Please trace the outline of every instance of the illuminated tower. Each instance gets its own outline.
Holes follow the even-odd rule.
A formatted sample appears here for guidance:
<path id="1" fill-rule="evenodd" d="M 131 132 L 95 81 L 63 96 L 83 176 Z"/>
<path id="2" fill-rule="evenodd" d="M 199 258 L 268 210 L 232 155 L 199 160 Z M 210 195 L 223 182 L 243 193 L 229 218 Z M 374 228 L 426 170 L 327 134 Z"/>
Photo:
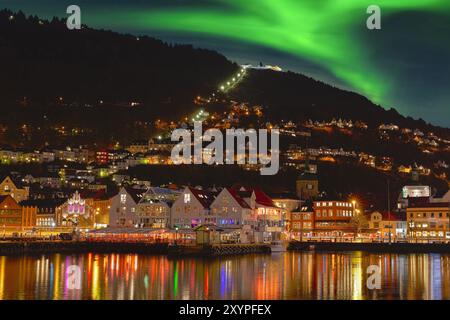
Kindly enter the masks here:
<path id="1" fill-rule="evenodd" d="M 318 180 L 317 175 L 310 170 L 308 158 L 305 163 L 305 167 L 304 170 L 296 180 L 296 194 L 301 200 L 305 200 L 314 198 L 318 196 L 319 192 L 319 184 Z"/>

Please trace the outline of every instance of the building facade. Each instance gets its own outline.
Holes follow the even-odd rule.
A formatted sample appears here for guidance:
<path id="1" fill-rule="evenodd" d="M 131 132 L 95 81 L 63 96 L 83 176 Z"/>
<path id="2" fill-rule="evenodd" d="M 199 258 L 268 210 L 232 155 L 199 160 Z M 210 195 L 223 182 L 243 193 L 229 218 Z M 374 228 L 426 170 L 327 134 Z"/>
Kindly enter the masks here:
<path id="1" fill-rule="evenodd" d="M 296 182 L 296 192 L 299 199 L 305 200 L 312 199 L 318 196 L 319 194 L 319 186 L 318 179 L 316 174 L 305 171 L 298 178 Z"/>
<path id="2" fill-rule="evenodd" d="M 274 204 L 274 200 L 261 190 L 257 188 L 241 188 L 238 192 L 254 211 L 256 218 L 256 223 L 255 242 L 266 242 L 281 240 L 281 235 L 284 229 L 283 210 Z"/>
<path id="3" fill-rule="evenodd" d="M 141 199 L 146 190 L 141 189 L 137 189 L 126 187 L 121 187 L 117 195 L 114 196 L 111 200 L 111 204 L 109 214 L 109 227 L 122 227 L 127 228 L 134 227 L 138 227 L 139 221 L 139 217 L 137 213 L 137 205 Z"/>
<path id="4" fill-rule="evenodd" d="M 450 217 L 450 203 L 446 202 L 434 203 L 429 202 L 427 203 L 419 203 L 411 204 L 407 209 L 407 236 L 410 241 L 424 242 L 433 241 L 450 241 L 450 235 L 449 221 Z"/>
<path id="5" fill-rule="evenodd" d="M 186 187 L 174 203 L 171 210 L 171 228 L 188 229 L 194 228 L 202 224 L 209 224 L 214 217 L 210 217 L 210 206 L 214 199 L 214 194 L 209 192 L 189 187 Z"/>
<path id="6" fill-rule="evenodd" d="M 312 237 L 312 233 L 314 229 L 314 210 L 311 202 L 307 202 L 296 210 L 292 211 L 290 216 L 291 216 L 289 231 L 291 233 L 291 237 L 296 240 L 301 241 Z"/>
<path id="7" fill-rule="evenodd" d="M 56 222 L 57 226 L 73 228 L 91 229 L 94 227 L 95 219 L 95 214 L 94 210 L 91 206 L 87 204 L 85 199 L 83 199 L 78 191 L 75 191 L 69 199 L 56 209 Z"/>
<path id="8" fill-rule="evenodd" d="M 295 194 L 289 194 L 283 193 L 285 194 L 281 194 L 271 195 L 272 200 L 277 207 L 281 208 L 282 212 L 282 218 L 284 227 L 283 232 L 288 232 L 291 228 L 290 223 L 291 225 L 291 220 L 292 212 L 298 210 L 305 201 L 300 200 Z"/>
<path id="9" fill-rule="evenodd" d="M 241 197 L 237 191 L 231 188 L 224 188 L 217 196 L 211 204 L 210 221 L 213 224 L 224 230 L 224 232 L 228 233 L 230 240 L 237 239 L 242 243 L 250 243 L 255 241 L 255 233 L 257 222 L 254 212 L 247 202 Z"/>
<path id="10" fill-rule="evenodd" d="M 169 228 L 171 219 L 171 209 L 172 205 L 176 200 L 180 194 L 178 191 L 166 188 L 150 187 L 143 195 L 137 206 L 138 222 L 140 226 L 145 228 L 162 229 Z"/>
<path id="11" fill-rule="evenodd" d="M 33 200 L 27 200 L 20 203 L 21 206 L 30 210 L 34 210 L 36 213 L 35 225 L 34 225 L 36 229 L 48 229 L 57 227 L 57 215 L 56 217 L 57 208 L 61 206 L 65 201 L 64 199 L 37 199 Z"/>
<path id="12" fill-rule="evenodd" d="M 407 224 L 406 220 L 402 214 L 391 212 L 390 214 L 386 212 L 375 211 L 370 214 L 369 221 L 369 227 L 375 234 L 375 239 L 385 242 L 390 240 L 394 242 L 402 240 L 406 240 L 407 234 Z M 390 232 L 390 238 L 388 237 Z"/>
<path id="13" fill-rule="evenodd" d="M 28 186 L 23 186 L 25 187 L 20 186 L 19 183 L 15 182 L 8 176 L 4 177 L 4 178 L 0 184 L 0 194 L 1 196 L 10 195 L 15 201 L 20 202 L 28 199 L 29 195 L 29 190 Z"/>
<path id="14" fill-rule="evenodd" d="M 23 207 L 16 202 L 14 198 L 9 195 L 0 196 L 0 228 L 3 228 L 3 231 L 6 235 L 7 231 L 14 232 L 25 231 L 26 229 L 30 229 L 34 227 L 36 223 L 36 212 L 35 208 Z"/>
<path id="15" fill-rule="evenodd" d="M 313 201 L 314 217 L 314 225 L 313 236 L 320 237 L 343 237 L 349 234 L 353 234 L 357 231 L 352 221 L 352 220 L 355 215 L 355 207 L 352 202 L 342 201 Z"/>

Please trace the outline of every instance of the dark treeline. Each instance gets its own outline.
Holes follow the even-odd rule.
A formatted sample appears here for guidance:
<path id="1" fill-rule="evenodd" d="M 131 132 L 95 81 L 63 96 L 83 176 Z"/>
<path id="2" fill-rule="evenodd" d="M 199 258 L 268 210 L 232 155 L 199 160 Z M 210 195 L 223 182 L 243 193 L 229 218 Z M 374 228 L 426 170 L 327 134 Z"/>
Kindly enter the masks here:
<path id="1" fill-rule="evenodd" d="M 370 101 L 363 96 L 356 93 L 339 89 L 303 75 L 290 72 L 279 72 L 263 70 L 251 70 L 246 80 L 231 93 L 232 98 L 266 106 L 268 107 L 268 116 L 277 119 L 293 119 L 301 121 L 310 119 L 317 120 L 345 119 L 360 120 L 373 127 L 383 123 L 395 123 L 401 127 L 416 128 L 427 131 L 433 131 L 449 137 L 450 131 L 445 128 L 441 128 L 428 124 L 422 119 L 417 120 L 403 116 L 394 109 L 386 110 Z"/>
<path id="2" fill-rule="evenodd" d="M 63 97 L 65 101 L 94 104 L 101 100 L 114 103 L 132 101 L 141 102 L 157 116 L 173 115 L 174 110 L 166 107 L 161 103 L 173 103 L 180 107 L 198 94 L 208 94 L 222 81 L 239 68 L 217 52 L 194 48 L 188 45 L 172 45 L 146 36 L 140 37 L 129 35 L 123 35 L 109 31 L 91 29 L 85 26 L 80 30 L 68 30 L 65 21 L 55 18 L 50 21 L 42 20 L 34 16 L 26 17 L 22 12 L 14 13 L 4 9 L 0 14 L 0 85 L 2 102 L 27 98 L 29 102 L 43 105 L 52 103 L 59 97 Z"/>
<path id="3" fill-rule="evenodd" d="M 35 16 L 26 17 L 23 13 L 4 10 L 0 12 L 0 89 L 0 144 L 9 144 L 13 146 L 30 146 L 84 144 L 109 147 L 116 143 L 127 144 L 136 139 L 147 139 L 154 131 L 153 123 L 156 119 L 175 120 L 192 112 L 198 107 L 193 104 L 193 98 L 198 95 L 209 95 L 221 83 L 237 70 L 238 66 L 216 52 L 180 45 L 170 45 L 154 38 L 119 34 L 110 31 L 94 30 L 84 26 L 82 30 L 69 31 L 62 19 L 54 18 L 50 21 L 41 20 Z M 411 158 L 425 164 L 435 159 L 425 157 L 417 148 L 397 140 L 380 145 L 376 126 L 381 123 L 397 123 L 400 127 L 417 128 L 427 131 L 431 130 L 443 137 L 450 138 L 449 130 L 428 125 L 424 121 L 402 116 L 393 109 L 387 111 L 358 94 L 338 89 L 300 74 L 279 72 L 250 70 L 248 76 L 226 98 L 265 106 L 266 120 L 287 119 L 301 121 L 310 119 L 317 120 L 346 119 L 361 120 L 367 123 L 372 131 L 359 136 L 342 136 L 337 133 L 320 135 L 316 133 L 310 144 L 342 147 L 348 150 L 365 151 L 377 155 L 395 156 L 400 163 L 410 163 Z M 63 136 L 55 131 L 55 126 L 63 126 L 75 132 Z M 116 106 L 133 101 L 140 102 L 141 106 L 134 108 Z M 23 129 L 24 123 L 31 127 Z M 77 133 L 78 128 L 86 131 Z"/>

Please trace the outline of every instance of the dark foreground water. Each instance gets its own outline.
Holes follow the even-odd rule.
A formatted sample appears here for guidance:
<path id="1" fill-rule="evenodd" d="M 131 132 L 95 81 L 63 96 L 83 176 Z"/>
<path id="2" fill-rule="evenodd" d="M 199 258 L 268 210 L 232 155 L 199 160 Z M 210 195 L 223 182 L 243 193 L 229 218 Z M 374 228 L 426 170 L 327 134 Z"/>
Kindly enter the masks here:
<path id="1" fill-rule="evenodd" d="M 361 252 L 337 253 L 293 253 L 289 252 L 269 255 L 249 255 L 209 259 L 187 258 L 175 260 L 169 259 L 165 256 L 151 256 L 131 254 L 91 254 L 71 255 L 55 254 L 51 255 L 11 257 L 0 256 L 0 299 L 450 299 L 450 255 L 432 254 L 372 254 Z M 371 290 L 366 287 L 368 265 L 377 265 L 381 267 L 381 290 Z M 75 269 L 81 270 L 81 277 L 75 279 L 72 272 L 75 264 Z"/>

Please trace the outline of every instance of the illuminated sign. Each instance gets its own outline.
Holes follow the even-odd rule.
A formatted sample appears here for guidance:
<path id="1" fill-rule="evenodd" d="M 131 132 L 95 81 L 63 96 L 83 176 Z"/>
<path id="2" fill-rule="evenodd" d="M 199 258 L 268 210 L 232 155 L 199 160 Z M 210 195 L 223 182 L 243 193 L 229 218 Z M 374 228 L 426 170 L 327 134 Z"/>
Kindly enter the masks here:
<path id="1" fill-rule="evenodd" d="M 72 197 L 73 198 L 68 199 L 68 206 L 67 210 L 68 214 L 85 214 L 85 200 L 81 199 L 80 195 L 77 190 Z"/>
<path id="2" fill-rule="evenodd" d="M 404 186 L 402 190 L 402 198 L 419 197 L 430 197 L 431 192 L 429 186 Z"/>

